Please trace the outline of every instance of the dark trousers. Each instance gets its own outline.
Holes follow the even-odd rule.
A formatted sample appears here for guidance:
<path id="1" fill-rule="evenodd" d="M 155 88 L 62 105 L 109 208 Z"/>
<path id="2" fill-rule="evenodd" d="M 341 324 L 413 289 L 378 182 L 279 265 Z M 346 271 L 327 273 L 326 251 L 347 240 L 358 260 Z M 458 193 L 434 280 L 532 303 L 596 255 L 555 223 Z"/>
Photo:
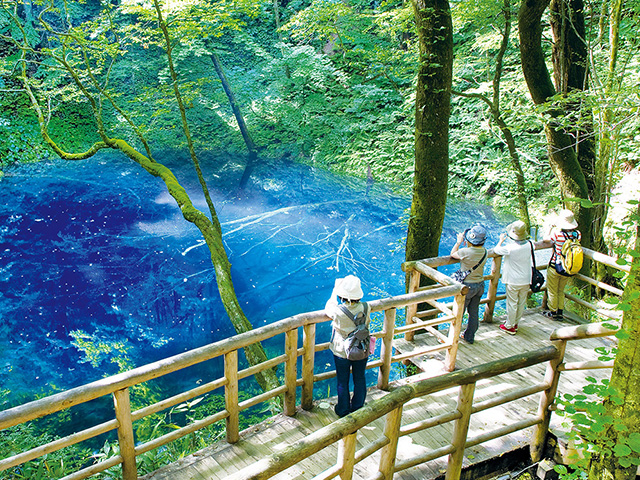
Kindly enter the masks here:
<path id="1" fill-rule="evenodd" d="M 474 342 L 475 334 L 479 327 L 479 306 L 484 290 L 484 282 L 478 283 L 465 283 L 469 288 L 469 292 L 466 294 L 464 307 L 468 314 L 468 324 L 463 336 L 466 341 L 470 343 Z"/>
<path id="2" fill-rule="evenodd" d="M 366 396 L 366 383 L 365 374 L 367 359 L 354 361 L 339 357 L 334 354 L 334 360 L 337 377 L 337 392 L 338 400 L 335 411 L 338 416 L 342 417 L 362 407 L 364 404 Z M 350 395 L 349 387 L 350 375 L 353 377 L 353 396 Z"/>

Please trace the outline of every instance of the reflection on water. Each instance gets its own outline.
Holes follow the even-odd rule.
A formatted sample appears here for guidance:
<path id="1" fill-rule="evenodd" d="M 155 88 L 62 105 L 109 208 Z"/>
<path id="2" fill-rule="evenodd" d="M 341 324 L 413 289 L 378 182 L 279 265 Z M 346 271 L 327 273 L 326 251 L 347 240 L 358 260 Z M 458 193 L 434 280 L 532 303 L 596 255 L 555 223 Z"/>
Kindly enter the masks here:
<path id="1" fill-rule="evenodd" d="M 8 171 L 1 184 L 0 225 L 0 384 L 11 393 L 0 402 L 0 410 L 35 394 L 77 386 L 116 372 L 122 366 L 136 366 L 233 335 L 233 330 L 221 304 L 208 251 L 195 227 L 185 221 L 161 182 L 127 160 L 116 156 L 103 155 L 84 162 L 55 161 L 18 167 Z M 240 200 L 235 189 L 242 171 L 202 162 L 224 232 L 223 237 L 232 265 L 234 283 L 240 302 L 255 327 L 298 313 L 322 308 L 337 276 L 360 275 L 367 299 L 404 293 L 404 276 L 401 270 L 406 224 L 402 221 L 411 200 L 397 196 L 386 186 L 377 182 L 368 190 L 366 181 L 340 177 L 304 166 L 268 164 L 257 166 Z M 448 208 L 440 254 L 448 254 L 457 232 L 477 221 L 490 229 L 489 244 L 494 245 L 501 231 L 490 207 L 462 203 Z M 203 212 L 207 209 L 190 166 L 170 165 Z M 321 328 L 318 333 L 320 341 L 328 341 L 329 329 Z"/>

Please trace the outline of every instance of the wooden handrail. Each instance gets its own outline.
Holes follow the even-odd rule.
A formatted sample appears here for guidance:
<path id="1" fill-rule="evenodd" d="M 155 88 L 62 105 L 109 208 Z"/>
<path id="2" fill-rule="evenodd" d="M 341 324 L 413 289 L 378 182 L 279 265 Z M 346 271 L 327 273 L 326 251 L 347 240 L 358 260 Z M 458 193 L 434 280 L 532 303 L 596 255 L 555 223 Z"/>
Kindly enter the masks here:
<path id="1" fill-rule="evenodd" d="M 561 354 L 555 346 L 549 346 L 544 348 L 458 371 L 427 379 L 411 384 L 407 384 L 395 389 L 385 396 L 368 403 L 360 409 L 326 426 L 291 445 L 284 448 L 275 455 L 265 458 L 241 470 L 229 478 L 235 480 L 260 480 L 269 478 L 338 441 L 354 434 L 360 429 L 374 421 L 392 412 L 400 410 L 406 403 L 415 398 L 439 392 L 456 386 L 473 385 L 480 380 L 489 378 L 509 372 L 528 367 L 557 358 Z M 466 442 L 462 441 L 462 451 Z"/>
<path id="2" fill-rule="evenodd" d="M 410 291 L 421 291 L 426 287 L 420 287 L 421 276 L 425 276 L 440 285 L 455 285 L 456 283 L 452 278 L 438 271 L 438 267 L 459 263 L 459 261 L 450 256 L 440 256 L 419 260 L 407 261 L 402 264 L 402 270 L 412 275 L 412 279 L 409 285 Z M 486 275 L 482 278 L 489 281 L 486 295 L 479 303 L 485 306 L 483 321 L 490 324 L 493 320 L 495 303 L 507 297 L 496 293 L 501 275 L 501 256 L 496 254 L 494 249 L 488 249 L 487 257 L 493 260 L 490 275 Z M 583 247 L 584 257 L 612 268 L 629 273 L 630 265 L 621 265 L 617 263 L 615 258 L 587 248 Z M 620 318 L 621 312 L 606 309 L 566 292 L 566 298 L 582 306 L 594 311 L 601 316 L 615 320 Z M 620 297 L 623 291 L 615 287 L 582 274 L 577 274 L 575 278 L 595 286 Z M 552 248 L 552 243 L 545 241 L 532 242 L 535 250 L 543 250 Z M 437 314 L 441 310 L 435 309 L 420 313 L 422 315 Z M 412 317 L 407 319 L 407 325 L 414 323 L 413 316 L 416 316 L 416 312 L 412 312 Z M 413 332 L 408 332 L 406 336 L 407 340 L 412 340 Z M 545 270 L 548 265 L 537 265 L 538 270 Z M 461 292 L 466 295 L 466 289 Z"/>
<path id="3" fill-rule="evenodd" d="M 531 427 L 535 427 L 532 443 L 532 455 L 542 451 L 559 377 L 567 341 L 613 335 L 617 331 L 598 323 L 573 327 L 563 327 L 553 332 L 551 338 L 558 344 L 463 370 L 403 385 L 384 397 L 374 400 L 355 412 L 330 424 L 288 447 L 243 469 L 229 478 L 233 480 L 261 480 L 270 478 L 334 443 L 346 438 L 352 442 L 358 430 L 386 415 L 385 436 L 376 443 L 362 449 L 363 454 L 355 456 L 357 463 L 367 455 L 383 447 L 378 474 L 370 478 L 391 478 L 394 473 L 449 454 L 446 479 L 459 480 L 464 449 Z M 516 422 L 471 438 L 466 438 L 469 415 L 544 391 L 536 417 L 520 419 Z M 549 361 L 549 365 L 543 383 L 522 388 L 473 404 L 473 391 L 478 381 Z M 396 450 L 399 437 L 446 423 L 456 421 L 452 443 L 401 462 L 396 462 Z M 401 427 L 403 406 L 413 399 L 447 390 L 455 386 L 461 387 L 457 408 L 453 411 Z M 348 470 L 340 460 L 337 464 L 315 478 L 333 478 L 339 475 L 349 476 L 354 464 L 348 463 Z M 600 368 L 612 366 L 612 361 L 608 364 L 586 362 L 578 368 Z"/>
<path id="4" fill-rule="evenodd" d="M 616 328 L 613 329 L 602 323 L 593 323 L 591 324 L 586 324 L 574 326 L 568 326 L 559 328 L 552 332 L 550 339 L 552 341 L 562 340 L 563 341 L 602 337 L 616 335 L 614 334 L 620 330 Z"/>
<path id="5" fill-rule="evenodd" d="M 314 324 L 329 321 L 323 311 L 315 311 L 296 315 L 214 343 L 179 354 L 115 375 L 0 412 L 0 430 L 81 404 L 112 393 L 220 356 L 308 324 Z M 410 293 L 368 302 L 372 312 L 394 308 L 400 308 L 412 303 L 419 303 L 436 298 L 442 298 L 461 293 L 462 286 L 452 285 L 441 289 L 422 292 Z"/>

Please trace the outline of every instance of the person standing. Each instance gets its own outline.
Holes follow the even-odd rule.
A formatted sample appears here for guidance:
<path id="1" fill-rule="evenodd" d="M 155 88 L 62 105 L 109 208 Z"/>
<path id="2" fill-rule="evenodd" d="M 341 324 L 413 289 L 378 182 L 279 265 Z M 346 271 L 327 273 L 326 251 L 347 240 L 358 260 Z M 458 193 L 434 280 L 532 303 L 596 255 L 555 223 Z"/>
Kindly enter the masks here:
<path id="1" fill-rule="evenodd" d="M 345 307 L 354 317 L 364 312 L 365 318 L 365 326 L 369 328 L 370 318 L 368 305 L 361 301 L 363 294 L 360 279 L 352 274 L 336 280 L 331 297 L 325 305 L 325 314 L 332 319 L 332 335 L 330 343 L 330 349 L 333 354 L 337 378 L 337 394 L 338 400 L 334 411 L 340 418 L 362 407 L 366 397 L 366 385 L 365 372 L 368 358 L 360 360 L 349 360 L 345 351 L 345 342 L 350 333 L 356 329 L 355 323 L 344 310 Z M 353 377 L 353 394 L 351 397 L 349 388 L 350 378 Z"/>
<path id="2" fill-rule="evenodd" d="M 557 321 L 562 321 L 565 298 L 564 290 L 570 277 L 559 273 L 562 268 L 558 266 L 561 262 L 562 245 L 570 238 L 581 241 L 581 234 L 577 227 L 578 225 L 573 213 L 569 210 L 564 209 L 559 213 L 556 225 L 552 225 L 544 240 L 552 243 L 552 253 L 547 271 L 547 305 L 548 309 L 542 314 Z"/>
<path id="3" fill-rule="evenodd" d="M 479 324 L 478 314 L 480 301 L 484 292 L 484 266 L 487 256 L 487 251 L 484 247 L 486 236 L 486 229 L 480 225 L 476 225 L 457 235 L 457 240 L 450 253 L 451 258 L 460 260 L 460 271 L 470 271 L 463 283 L 470 288 L 465 297 L 464 309 L 468 314 L 468 324 L 466 329 L 460 336 L 461 339 L 470 344 L 474 343 Z M 463 242 L 467 245 L 462 247 Z"/>
<path id="4" fill-rule="evenodd" d="M 527 241 L 528 235 L 525 223 L 519 220 L 509 225 L 506 233 L 502 233 L 498 243 L 494 249 L 494 253 L 504 257 L 502 280 L 506 286 L 507 306 L 507 320 L 499 326 L 502 331 L 512 335 L 517 333 L 519 322 L 523 314 L 531 282 L 532 252 L 531 243 Z M 513 241 L 505 245 L 502 245 L 508 236 Z"/>

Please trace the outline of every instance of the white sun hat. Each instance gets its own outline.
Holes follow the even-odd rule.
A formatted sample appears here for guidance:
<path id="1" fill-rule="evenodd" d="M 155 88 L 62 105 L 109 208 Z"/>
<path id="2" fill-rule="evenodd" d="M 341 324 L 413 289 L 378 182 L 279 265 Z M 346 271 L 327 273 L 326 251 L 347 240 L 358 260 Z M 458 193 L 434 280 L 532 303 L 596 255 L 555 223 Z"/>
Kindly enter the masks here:
<path id="1" fill-rule="evenodd" d="M 517 220 L 510 224 L 507 228 L 507 232 L 510 238 L 517 240 L 525 240 L 528 236 L 527 232 L 526 225 L 523 221 Z"/>
<path id="2" fill-rule="evenodd" d="M 558 220 L 557 226 L 564 230 L 569 230 L 577 228 L 578 224 L 575 219 L 574 214 L 569 210 L 565 209 L 560 211 L 558 215 Z"/>
<path id="3" fill-rule="evenodd" d="M 356 300 L 360 300 L 363 296 L 363 292 L 361 286 L 361 282 L 359 278 L 353 275 L 349 275 L 345 277 L 336 281 L 335 290 L 336 295 L 342 298 L 352 301 Z"/>

